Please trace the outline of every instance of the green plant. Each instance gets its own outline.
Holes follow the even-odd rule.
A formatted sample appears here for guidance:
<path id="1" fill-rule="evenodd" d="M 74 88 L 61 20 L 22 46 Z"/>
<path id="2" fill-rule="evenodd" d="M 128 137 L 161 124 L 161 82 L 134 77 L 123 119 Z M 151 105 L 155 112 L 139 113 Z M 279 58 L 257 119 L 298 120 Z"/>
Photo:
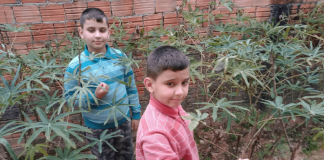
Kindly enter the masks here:
<path id="1" fill-rule="evenodd" d="M 289 154 L 290 158 L 294 159 L 297 149 L 305 143 L 309 144 L 309 148 L 303 148 L 305 153 L 318 148 L 315 144 L 323 137 L 322 121 L 324 100 L 323 85 L 323 75 L 324 35 L 323 24 L 324 18 L 322 12 L 324 7 L 324 3 L 317 3 L 315 9 L 307 13 L 298 13 L 294 18 L 299 17 L 298 21 L 293 23 L 291 19 L 284 25 L 275 24 L 250 18 L 240 8 L 228 22 L 224 24 L 225 15 L 213 14 L 224 5 L 232 14 L 234 4 L 230 1 L 222 0 L 216 3 L 211 1 L 206 12 L 201 12 L 200 8 L 185 10 L 188 1 L 183 1 L 183 5 L 177 10 L 177 14 L 181 14 L 184 20 L 178 19 L 178 26 L 160 26 L 147 33 L 143 29 L 130 35 L 120 18 L 118 24 L 111 25 L 113 47 L 121 50 L 125 53 L 115 65 L 123 65 L 129 67 L 140 67 L 141 61 L 133 59 L 134 55 L 141 54 L 145 56 L 158 46 L 165 45 L 175 46 L 188 55 L 191 63 L 190 68 L 191 79 L 195 86 L 196 102 L 196 111 L 183 118 L 191 121 L 189 128 L 194 131 L 197 142 L 204 139 L 205 143 L 198 147 L 207 146 L 211 148 L 204 154 L 200 154 L 201 159 L 208 159 L 213 150 L 220 150 L 225 152 L 220 155 L 229 159 L 233 157 L 265 159 L 280 155 L 283 151 Z M 78 149 L 76 144 L 85 138 L 79 133 L 90 131 L 78 124 L 69 123 L 71 117 L 90 109 L 80 107 L 83 99 L 89 101 L 89 97 L 95 97 L 88 87 L 95 87 L 99 82 L 98 78 L 108 78 L 95 75 L 81 76 L 77 68 L 65 81 L 74 81 L 82 85 L 71 88 L 76 93 L 68 97 L 63 85 L 59 86 L 63 91 L 49 91 L 52 83 L 63 82 L 64 68 L 71 59 L 78 56 L 83 49 L 85 44 L 80 38 L 67 34 L 65 38 L 53 41 L 54 45 L 38 51 L 32 51 L 27 55 L 21 56 L 11 50 L 13 42 L 8 50 L 0 50 L 0 71 L 1 75 L 0 94 L 0 103 L 2 115 L 9 106 L 18 105 L 21 116 L 19 121 L 10 123 L 24 128 L 11 127 L 7 125 L 0 129 L 0 140 L 12 158 L 17 159 L 7 141 L 3 137 L 14 132 L 22 133 L 18 142 L 25 141 L 25 155 L 31 159 L 40 150 L 46 156 L 41 159 L 70 159 L 95 158 L 94 156 L 79 154 L 84 150 L 96 144 L 100 146 L 110 138 L 119 137 L 118 133 L 102 135 L 92 143 Z M 114 103 L 104 108 L 111 110 L 109 117 L 122 113 L 119 109 L 124 99 L 115 102 L 117 90 L 115 90 Z M 19 32 L 27 30 L 23 27 L 13 27 L 9 25 L 3 25 L 6 31 Z M 130 85 L 131 80 L 110 79 L 125 86 Z M 47 151 L 54 148 L 55 155 L 46 155 L 41 148 L 48 145 Z M 43 134 L 47 137 L 44 143 L 36 144 L 36 140 Z M 60 149 L 58 144 L 53 143 L 54 139 L 65 145 L 65 150 Z M 100 58 L 101 54 L 89 54 L 89 59 Z M 212 139 L 205 139 L 201 134 L 213 134 Z M 34 114 L 36 121 L 30 119 L 30 108 Z M 69 42 L 65 48 L 58 47 L 65 41 Z M 13 80 L 6 80 L 4 75 L 11 75 Z M 204 128 L 203 133 L 199 129 L 201 124 Z M 226 142 L 226 147 L 217 145 Z M 303 121 L 294 125 L 296 120 Z M 101 101 L 94 98 L 96 104 Z M 162 36 L 167 39 L 162 41 Z M 118 45 L 123 44 L 124 48 Z M 49 119 L 45 113 L 49 114 Z M 122 115 L 128 119 L 127 115 Z"/>

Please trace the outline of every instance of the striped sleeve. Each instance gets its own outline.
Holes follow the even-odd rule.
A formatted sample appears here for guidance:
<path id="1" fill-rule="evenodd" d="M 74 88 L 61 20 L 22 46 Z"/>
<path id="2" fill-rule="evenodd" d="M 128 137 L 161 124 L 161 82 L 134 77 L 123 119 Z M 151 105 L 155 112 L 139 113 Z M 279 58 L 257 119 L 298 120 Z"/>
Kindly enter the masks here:
<path id="1" fill-rule="evenodd" d="M 139 159 L 152 160 L 150 159 L 161 160 L 166 160 L 164 159 L 173 160 L 179 160 L 176 150 L 176 146 L 175 142 L 171 142 L 170 137 L 166 135 L 162 132 L 153 132 L 155 133 L 148 134 L 142 137 L 140 146 L 141 144 L 142 153 L 143 153 L 142 157 L 138 156 L 135 158 Z"/>
<path id="2" fill-rule="evenodd" d="M 86 100 L 89 100 L 90 104 L 93 104 L 94 102 L 93 97 L 88 92 L 88 95 L 78 93 L 76 93 L 76 91 L 75 87 L 78 86 L 78 76 L 79 78 L 78 71 L 78 67 L 79 67 L 78 63 L 75 63 L 71 62 L 68 66 L 64 75 L 64 79 L 65 97 L 66 100 L 71 100 L 70 102 L 75 100 L 74 104 L 73 105 L 74 107 L 80 107 L 87 110 L 88 106 L 88 101 Z M 82 101 L 80 103 L 80 98 L 81 100 Z M 79 106 L 80 104 L 81 103 L 81 105 L 82 106 Z M 79 97 L 81 96 L 81 98 Z M 88 99 L 87 97 L 88 96 Z M 74 97 L 76 98 L 73 98 Z"/>
<path id="3" fill-rule="evenodd" d="M 127 86 L 126 87 L 127 95 L 130 96 L 129 99 L 129 104 L 132 104 L 136 106 L 130 106 L 132 114 L 132 119 L 140 119 L 141 106 L 139 102 L 138 92 L 136 86 L 134 78 L 134 74 L 132 69 L 130 68 L 128 72 L 129 73 L 125 73 L 124 79 L 124 83 L 125 82 L 128 84 L 129 80 L 130 82 L 131 80 L 130 85 L 125 85 Z"/>

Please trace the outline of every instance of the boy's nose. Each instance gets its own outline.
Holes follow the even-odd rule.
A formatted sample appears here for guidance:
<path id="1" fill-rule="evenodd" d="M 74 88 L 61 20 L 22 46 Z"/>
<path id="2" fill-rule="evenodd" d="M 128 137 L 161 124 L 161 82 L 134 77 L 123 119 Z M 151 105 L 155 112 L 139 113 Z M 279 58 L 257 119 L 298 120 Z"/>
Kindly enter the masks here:
<path id="1" fill-rule="evenodd" d="M 179 86 L 176 88 L 175 95 L 182 95 L 184 92 L 183 87 L 181 86 Z"/>
<path id="2" fill-rule="evenodd" d="M 96 31 L 95 33 L 95 37 L 100 37 L 101 36 L 99 31 Z"/>

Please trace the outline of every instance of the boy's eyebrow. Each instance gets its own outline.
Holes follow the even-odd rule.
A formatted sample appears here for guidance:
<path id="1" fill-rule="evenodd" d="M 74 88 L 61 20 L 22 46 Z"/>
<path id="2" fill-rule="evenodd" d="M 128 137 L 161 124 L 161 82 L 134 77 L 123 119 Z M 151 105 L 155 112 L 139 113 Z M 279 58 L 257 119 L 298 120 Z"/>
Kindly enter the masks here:
<path id="1" fill-rule="evenodd" d="M 165 82 L 174 80 L 175 79 L 177 78 L 173 78 L 165 80 Z M 185 79 L 183 80 L 186 81 L 187 81 L 191 78 L 187 78 Z"/>

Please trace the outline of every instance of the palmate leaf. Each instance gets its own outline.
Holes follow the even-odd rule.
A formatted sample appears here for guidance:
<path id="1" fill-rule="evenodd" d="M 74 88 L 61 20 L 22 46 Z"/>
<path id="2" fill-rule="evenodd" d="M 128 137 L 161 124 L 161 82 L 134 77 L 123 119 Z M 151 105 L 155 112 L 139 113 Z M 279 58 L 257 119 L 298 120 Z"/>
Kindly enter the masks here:
<path id="1" fill-rule="evenodd" d="M 308 103 L 301 99 L 298 100 L 300 100 L 299 104 L 302 105 L 307 113 L 313 116 L 319 115 L 320 116 L 324 116 L 324 101 L 323 101 L 319 103 L 318 104 L 316 100 L 310 101 L 309 99 L 308 102 L 310 103 Z"/>
<path id="2" fill-rule="evenodd" d="M 263 86 L 263 83 L 259 81 L 259 80 L 256 76 L 255 72 L 259 70 L 261 68 L 257 67 L 253 67 L 249 66 L 244 62 L 242 62 L 239 66 L 231 67 L 229 72 L 234 76 L 232 77 L 236 77 L 237 75 L 241 75 L 243 77 L 244 81 L 249 88 L 250 84 L 248 80 L 248 77 L 250 77 L 254 79 L 256 81 L 262 86 Z"/>
<path id="3" fill-rule="evenodd" d="M 36 69 L 46 72 L 51 69 L 60 68 L 65 66 L 59 65 L 54 64 L 56 63 L 56 58 L 50 59 L 52 60 L 47 61 L 47 59 L 41 60 L 40 58 L 36 57 L 37 58 L 33 61 L 31 62 L 33 62 L 32 66 L 36 68 L 34 69 Z"/>
<path id="4" fill-rule="evenodd" d="M 25 79 L 16 84 L 16 82 L 20 73 L 19 73 L 21 66 L 21 64 L 18 65 L 17 71 L 12 81 L 10 86 L 8 82 L 3 76 L 1 70 L 0 71 L 0 78 L 4 85 L 4 87 L 0 87 L 0 92 L 5 94 L 1 96 L 3 100 L 8 102 L 2 102 L 0 103 L 7 104 L 2 108 L 1 112 L 4 113 L 5 110 L 8 105 L 13 105 L 20 102 L 18 101 L 23 98 L 27 93 L 20 94 L 23 92 L 29 92 L 31 91 L 42 90 L 37 88 L 25 89 L 20 89 L 22 86 L 26 84 L 26 82 L 27 82 L 34 78 L 37 75 L 33 74 L 32 76 Z"/>
<path id="5" fill-rule="evenodd" d="M 222 5 L 226 7 L 230 12 L 232 12 L 234 4 L 232 1 L 228 0 L 229 1 L 224 0 L 220 0 L 221 4 Z"/>
<path id="6" fill-rule="evenodd" d="M 97 159 L 97 157 L 93 155 L 89 154 L 80 154 L 80 152 L 86 148 L 90 147 L 92 146 L 88 144 L 88 145 L 82 147 L 76 150 L 72 150 L 71 148 L 64 148 L 64 150 L 61 149 L 63 148 L 56 148 L 54 149 L 57 155 L 57 157 L 53 156 L 48 156 L 40 158 L 40 159 L 57 160 L 71 160 L 88 159 Z"/>
<path id="7" fill-rule="evenodd" d="M 275 99 L 275 102 L 267 100 L 262 100 L 265 101 L 261 103 L 263 103 L 274 107 L 281 110 L 282 112 L 283 110 L 283 113 L 287 111 L 288 112 L 292 111 L 294 109 L 290 107 L 296 106 L 299 104 L 294 103 L 290 103 L 286 105 L 284 104 L 283 103 L 283 98 L 281 96 L 277 96 Z"/>
<path id="8" fill-rule="evenodd" d="M 122 135 L 114 135 L 120 131 L 111 132 L 113 133 L 106 134 L 108 130 L 108 129 L 104 131 L 103 131 L 99 137 L 101 138 L 99 139 L 98 139 L 94 137 L 88 137 L 86 138 L 90 139 L 94 141 L 88 145 L 93 146 L 97 144 L 98 144 L 99 152 L 100 154 L 102 151 L 102 143 L 104 142 L 108 145 L 116 152 L 118 151 L 111 145 L 111 144 L 107 142 L 108 139 L 116 137 L 125 137 Z"/>
<path id="9" fill-rule="evenodd" d="M 2 137 L 12 134 L 12 131 L 18 128 L 17 126 L 15 127 L 7 128 L 17 122 L 14 122 L 14 121 L 9 123 L 8 124 L 1 128 L 0 129 L 0 144 L 4 146 L 8 152 L 12 159 L 17 160 L 18 160 L 18 159 L 15 153 L 12 149 L 11 144 L 4 138 Z"/>
<path id="10" fill-rule="evenodd" d="M 62 99 L 60 95 L 58 97 L 57 94 L 59 91 L 60 90 L 56 90 L 52 96 L 50 96 L 47 92 L 43 91 L 43 96 L 38 96 L 38 94 L 34 93 L 33 92 L 33 96 L 34 96 L 38 98 L 37 101 L 35 101 L 29 104 L 34 106 L 36 107 L 40 107 L 47 106 L 45 110 L 47 113 L 51 107 L 56 104 L 60 102 L 64 101 L 64 99 Z"/>
<path id="11" fill-rule="evenodd" d="M 204 118 L 205 120 L 209 114 L 207 113 L 203 113 L 202 115 L 200 110 L 194 110 L 198 113 L 196 114 L 191 112 L 190 111 L 189 116 L 180 116 L 183 118 L 181 119 L 190 120 L 189 127 L 190 130 L 193 130 L 198 126 L 199 122 L 205 123 L 203 122 Z"/>
<path id="12" fill-rule="evenodd" d="M 82 86 L 76 86 L 69 90 L 64 93 L 69 94 L 67 93 L 71 91 L 74 91 L 73 95 L 71 97 L 72 100 L 77 99 L 79 99 L 79 103 L 78 105 L 81 109 L 82 107 L 82 100 L 84 95 L 87 101 L 88 110 L 91 111 L 91 105 L 89 99 L 89 93 L 93 99 L 94 100 L 96 104 L 98 104 L 98 100 L 91 90 L 88 88 L 93 87 L 98 87 L 94 85 L 90 85 L 90 81 L 89 81 L 86 83 L 81 79 L 80 83 L 81 81 Z"/>
<path id="13" fill-rule="evenodd" d="M 199 109 L 200 110 L 204 110 L 210 108 L 214 109 L 213 110 L 213 114 L 212 116 L 214 121 L 216 120 L 217 116 L 218 109 L 222 109 L 223 110 L 228 114 L 235 118 L 236 118 L 235 114 L 228 110 L 227 108 L 233 108 L 247 111 L 249 110 L 245 108 L 237 105 L 232 104 L 235 103 L 241 102 L 239 101 L 227 101 L 227 99 L 225 98 L 221 98 L 223 99 L 218 100 L 216 104 L 214 103 L 208 103 L 204 102 L 200 103 L 194 103 L 197 104 L 201 104 L 205 106 Z"/>
<path id="14" fill-rule="evenodd" d="M 25 154 L 25 160 L 34 160 L 35 153 L 41 152 L 44 156 L 48 156 L 48 154 L 44 148 L 42 147 L 51 147 L 45 144 L 36 144 L 35 146 L 31 145 L 25 147 L 25 150 L 21 153 L 19 157 L 24 154 Z"/>
<path id="15" fill-rule="evenodd" d="M 105 122 L 103 123 L 105 124 L 109 121 L 111 116 L 113 116 L 114 121 L 116 128 L 118 125 L 118 120 L 117 122 L 116 112 L 118 112 L 129 121 L 131 120 L 124 112 L 117 107 L 132 106 L 136 106 L 133 104 L 127 104 L 129 103 L 123 104 L 122 102 L 130 97 L 134 96 L 135 95 L 131 95 L 121 99 L 117 101 L 116 102 L 116 97 L 118 92 L 118 88 L 115 89 L 112 99 L 112 103 L 111 104 L 103 101 L 103 103 L 107 104 L 109 106 L 99 111 L 97 114 L 99 114 L 107 110 L 111 110 L 110 111 Z"/>
<path id="16" fill-rule="evenodd" d="M 23 122 L 18 126 L 22 128 L 14 132 L 21 132 L 25 133 L 27 131 L 31 129 L 33 130 L 33 133 L 29 138 L 26 143 L 26 146 L 28 146 L 43 132 L 45 132 L 45 136 L 47 140 L 51 141 L 51 135 L 54 133 L 58 136 L 62 137 L 68 144 L 68 145 L 74 147 L 72 148 L 76 148 L 76 146 L 74 142 L 69 138 L 68 134 L 72 132 L 73 130 L 68 131 L 67 133 L 66 128 L 70 127 L 76 129 L 75 131 L 91 132 L 91 130 L 86 127 L 85 127 L 71 123 L 65 122 L 61 122 L 61 118 L 63 118 L 71 114 L 79 113 L 81 111 L 79 111 L 64 113 L 54 118 L 55 113 L 57 112 L 53 112 L 51 117 L 52 118 L 48 119 L 45 113 L 40 108 L 36 108 L 36 110 L 39 116 L 41 121 L 39 122 L 35 122 L 31 121 L 27 115 L 23 112 L 22 112 L 25 117 L 27 120 L 27 122 Z M 21 135 L 17 143 L 20 143 L 24 134 L 21 134 Z M 77 134 L 72 134 L 74 137 L 75 135 L 77 139 L 81 139 L 80 138 Z"/>
<path id="17" fill-rule="evenodd" d="M 132 54 L 130 51 L 128 58 L 125 54 L 125 56 L 118 56 L 120 55 L 116 53 L 116 54 L 118 57 L 118 59 L 113 59 L 117 61 L 119 61 L 113 65 L 116 66 L 121 65 L 126 67 L 125 75 L 127 73 L 128 73 L 131 68 L 131 67 L 134 63 L 138 69 L 139 68 L 138 63 L 141 61 L 139 60 L 135 60 L 132 58 Z"/>
<path id="18" fill-rule="evenodd" d="M 13 32 L 18 32 L 31 31 L 26 28 L 30 28 L 29 27 L 28 25 L 24 25 L 17 27 L 19 26 L 14 26 L 10 24 L 1 24 L 0 27 L 3 27 L 4 29 L 4 31 Z"/>

